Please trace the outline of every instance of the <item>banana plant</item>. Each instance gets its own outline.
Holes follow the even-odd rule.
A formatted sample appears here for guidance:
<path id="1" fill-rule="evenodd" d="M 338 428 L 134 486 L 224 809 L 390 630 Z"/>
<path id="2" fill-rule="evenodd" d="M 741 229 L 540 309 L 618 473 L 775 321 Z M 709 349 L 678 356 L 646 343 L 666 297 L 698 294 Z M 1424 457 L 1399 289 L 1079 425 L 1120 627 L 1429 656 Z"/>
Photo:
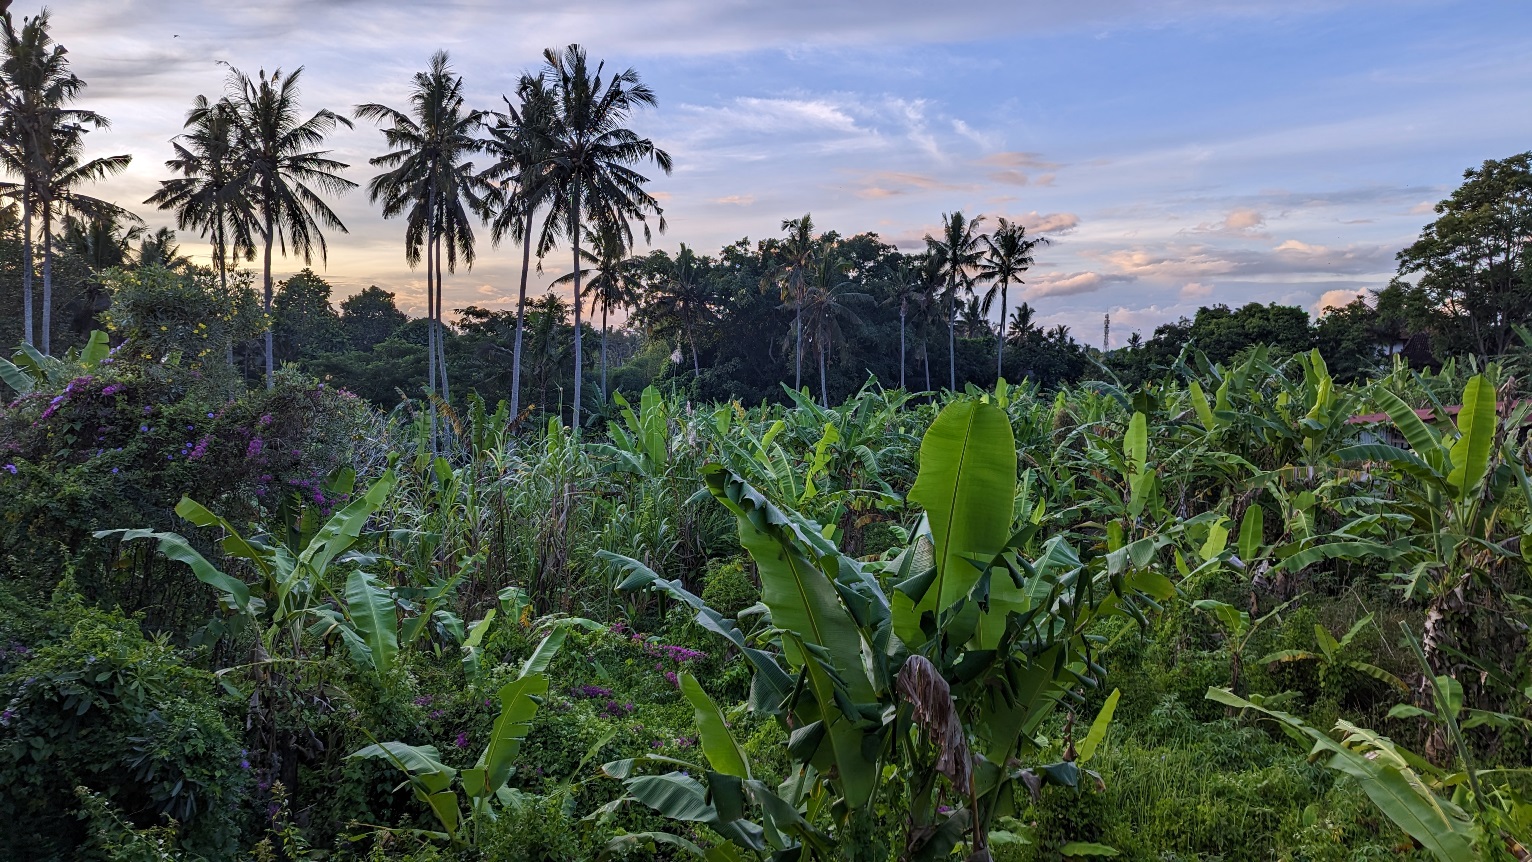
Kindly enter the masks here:
<path id="1" fill-rule="evenodd" d="M 217 527 L 224 533 L 219 548 L 230 558 L 247 561 L 257 577 L 250 583 L 220 570 L 179 534 L 141 529 L 118 529 L 95 532 L 97 538 L 120 536 L 123 542 L 152 538 L 163 556 L 186 564 L 198 580 L 214 589 L 233 629 L 251 626 L 257 629 L 265 658 L 297 658 L 303 654 L 302 636 L 306 630 L 319 635 L 336 634 L 346 643 L 355 662 L 384 674 L 391 669 L 398 652 L 398 627 L 393 598 L 388 588 L 360 568 L 351 570 L 337 592 L 331 567 L 339 563 L 362 563 L 366 558 L 349 554 L 371 516 L 382 506 L 396 484 L 395 474 L 390 469 L 362 495 L 338 510 L 318 529 L 299 532 L 301 544 L 292 545 L 265 537 L 244 537 L 230 522 L 186 496 L 174 508 L 178 515 L 199 527 Z M 333 600 L 339 610 L 325 606 L 325 599 Z"/>
<path id="2" fill-rule="evenodd" d="M 106 332 L 93 329 L 86 344 L 77 349 L 72 347 L 61 357 L 44 355 L 29 343 L 18 346 L 11 360 L 0 358 L 0 379 L 19 395 L 27 395 L 43 386 L 55 386 L 65 383 L 79 371 L 93 371 L 110 353 L 110 342 Z"/>
<path id="3" fill-rule="evenodd" d="M 442 830 L 427 833 L 432 837 L 459 846 L 476 846 L 482 825 L 498 819 L 497 803 L 502 806 L 512 803 L 512 793 L 506 785 L 513 774 L 516 757 L 549 686 L 547 670 L 567 636 L 567 626 L 557 625 L 545 636 L 523 664 L 517 676 L 496 693 L 501 708 L 489 738 L 473 767 L 459 770 L 445 764 L 435 746 L 415 746 L 397 741 L 375 743 L 350 754 L 348 759 L 377 759 L 389 762 L 405 775 L 405 780 L 397 789 L 409 787 L 416 798 L 429 808 Z"/>
<path id="4" fill-rule="evenodd" d="M 1252 615 L 1227 603 L 1210 599 L 1192 602 L 1192 608 L 1208 614 L 1216 623 L 1223 633 L 1230 656 L 1230 690 L 1237 694 L 1242 691 L 1244 658 L 1244 651 L 1261 626 L 1275 618 L 1294 603 L 1297 599 L 1287 601 L 1258 618 L 1252 620 Z"/>
<path id="5" fill-rule="evenodd" d="M 1304 662 L 1313 662 L 1317 665 L 1321 688 L 1331 688 L 1337 683 L 1342 675 L 1348 673 L 1361 674 L 1383 682 L 1400 691 L 1408 691 L 1408 686 L 1394 674 L 1373 664 L 1349 658 L 1343 654 L 1359 633 L 1373 623 L 1373 614 L 1367 614 L 1359 620 L 1338 640 L 1321 624 L 1316 623 L 1314 627 L 1317 651 L 1289 649 L 1276 651 L 1260 659 L 1259 663 L 1268 665 L 1281 663 Z"/>
<path id="6" fill-rule="evenodd" d="M 945 407 L 922 439 L 918 477 L 908 497 L 925 510 L 909 547 L 888 562 L 864 563 L 841 552 L 822 526 L 774 503 L 732 472 L 715 465 L 702 472 L 709 492 L 735 515 L 741 543 L 758 566 L 769 625 L 747 638 L 736 623 L 637 561 L 607 553 L 602 557 L 629 574 L 619 589 L 661 591 L 693 608 L 698 623 L 738 647 L 754 671 L 749 708 L 778 719 L 789 731 L 793 778 L 777 796 L 787 807 L 752 789 L 747 799 L 774 819 L 736 832 L 716 831 L 741 850 L 768 852 L 775 858 L 830 858 L 814 836 L 785 824 L 824 815 L 840 847 L 851 859 L 873 851 L 843 837 L 871 821 L 873 807 L 890 798 L 908 799 L 900 851 L 905 859 L 941 859 L 965 837 L 975 853 L 987 852 L 990 824 L 1013 813 L 1015 786 L 1077 785 L 1081 772 L 1070 760 L 1030 770 L 1023 761 L 1045 747 L 1038 730 L 1046 716 L 1100 681 L 1089 630 L 1096 620 L 1115 613 L 1139 619 L 1174 589 L 1162 573 L 1129 565 L 1125 555 L 1082 557 L 1064 535 L 1044 539 L 1033 522 L 1016 529 L 1011 516 L 1017 493 L 1017 454 L 1007 413 L 985 400 L 962 400 Z M 677 797 L 637 794 L 629 777 L 630 795 L 677 819 L 706 822 L 700 809 L 680 806 L 679 798 L 696 798 L 695 786 Z"/>
<path id="7" fill-rule="evenodd" d="M 1377 386 L 1373 395 L 1409 448 L 1374 441 L 1348 447 L 1335 454 L 1342 463 L 1354 466 L 1358 480 L 1386 479 L 1400 552 L 1392 558 L 1392 573 L 1407 598 L 1424 598 L 1428 605 L 1422 646 L 1434 673 L 1443 672 L 1452 663 L 1447 651 L 1458 646 L 1477 592 L 1511 607 L 1519 602 L 1508 597 L 1505 583 L 1524 583 L 1532 565 L 1532 543 L 1525 539 L 1532 526 L 1526 515 L 1532 492 L 1523 453 L 1517 449 L 1517 435 L 1527 421 L 1532 405 L 1499 405 L 1493 368 L 1466 381 L 1456 421 L 1430 425 L 1393 391 Z M 1447 412 L 1438 406 L 1433 411 L 1440 418 Z"/>

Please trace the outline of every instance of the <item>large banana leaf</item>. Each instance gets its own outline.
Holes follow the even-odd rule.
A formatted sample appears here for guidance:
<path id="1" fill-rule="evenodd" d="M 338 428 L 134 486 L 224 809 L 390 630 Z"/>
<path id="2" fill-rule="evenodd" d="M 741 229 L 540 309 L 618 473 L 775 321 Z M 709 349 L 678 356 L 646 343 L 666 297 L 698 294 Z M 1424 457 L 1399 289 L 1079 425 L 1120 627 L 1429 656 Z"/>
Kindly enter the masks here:
<path id="1" fill-rule="evenodd" d="M 493 726 L 489 742 L 475 766 L 484 770 L 483 796 L 492 794 L 506 783 L 510 776 L 521 741 L 525 739 L 530 729 L 530 723 L 540 706 L 538 698 L 548 691 L 548 681 L 545 675 L 538 673 L 518 678 L 503 686 L 498 694 L 502 711 Z M 470 795 L 476 795 L 472 792 L 480 788 L 469 788 Z"/>
<path id="2" fill-rule="evenodd" d="M 391 671 L 398 652 L 398 626 L 394 600 L 388 591 L 379 586 L 373 576 L 356 569 L 348 575 L 344 593 L 349 617 L 369 649 L 373 668 L 381 674 Z"/>
<path id="3" fill-rule="evenodd" d="M 1010 535 L 1012 509 L 1017 480 L 1017 454 L 1008 414 L 989 403 L 961 400 L 945 407 L 924 435 L 920 450 L 920 469 L 908 498 L 924 508 L 936 549 L 937 576 L 932 588 L 918 598 L 917 610 L 943 612 L 968 594 L 981 575 L 981 566 L 1002 549 Z"/>
<path id="4" fill-rule="evenodd" d="M 861 661 L 863 638 L 828 574 L 811 557 L 805 545 L 817 533 L 778 508 L 741 479 L 714 465 L 703 470 L 703 477 L 715 497 L 736 514 L 741 543 L 757 565 L 762 585 L 762 600 L 771 611 L 773 624 L 807 643 L 824 648 L 833 658 L 834 666 L 856 703 L 874 701 L 873 688 Z M 784 655 L 792 666 L 801 667 L 811 660 L 792 638 L 784 638 Z"/>
<path id="5" fill-rule="evenodd" d="M 144 538 L 157 540 L 159 552 L 169 559 L 187 564 L 197 579 L 221 592 L 233 607 L 246 614 L 251 613 L 251 596 L 246 584 L 218 569 L 188 543 L 186 539 L 176 533 L 163 533 L 145 529 L 98 530 L 93 536 L 100 538 L 120 534 L 124 542 Z"/>
<path id="6" fill-rule="evenodd" d="M 745 753 L 728 729 L 722 713 L 716 704 L 689 672 L 680 675 L 680 686 L 682 694 L 693 706 L 701 745 L 710 765 L 716 772 L 742 779 L 751 779 L 749 762 Z"/>
<path id="7" fill-rule="evenodd" d="M 1484 836 L 1480 827 L 1456 804 L 1433 793 L 1402 757 L 1388 749 L 1365 751 L 1354 750 L 1288 713 L 1270 709 L 1239 697 L 1226 689 L 1210 688 L 1206 696 L 1210 700 L 1238 708 L 1258 711 L 1294 729 L 1313 740 L 1313 754 L 1328 754 L 1328 767 L 1352 776 L 1383 814 L 1443 862 L 1468 862 L 1482 858 L 1477 847 Z"/>
<path id="8" fill-rule="evenodd" d="M 352 501 L 331 516 L 298 557 L 298 563 L 315 573 L 323 573 L 334 558 L 349 549 L 359 536 L 368 519 L 380 508 L 395 486 L 397 479 L 393 471 L 388 469 L 368 490 L 363 496 Z"/>
<path id="9" fill-rule="evenodd" d="M 1459 434 L 1450 451 L 1452 468 L 1447 477 L 1448 483 L 1456 490 L 1459 501 L 1467 501 L 1475 495 L 1487 472 L 1493 448 L 1498 417 L 1495 388 L 1484 375 L 1475 375 L 1468 383 L 1465 389 L 1457 422 Z"/>

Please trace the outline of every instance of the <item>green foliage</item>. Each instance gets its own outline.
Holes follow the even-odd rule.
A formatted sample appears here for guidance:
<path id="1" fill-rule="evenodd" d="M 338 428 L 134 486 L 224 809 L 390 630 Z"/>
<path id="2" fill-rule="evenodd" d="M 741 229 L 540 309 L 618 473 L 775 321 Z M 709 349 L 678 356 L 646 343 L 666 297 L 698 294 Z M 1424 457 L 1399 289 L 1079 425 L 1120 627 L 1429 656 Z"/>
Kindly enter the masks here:
<path id="1" fill-rule="evenodd" d="M 113 808 L 137 830 L 175 824 L 178 845 L 193 853 L 222 854 L 234 848 L 238 829 L 233 807 L 246 785 L 249 762 L 216 705 L 213 676 L 190 667 L 182 654 L 163 639 L 144 639 L 134 620 L 83 608 L 76 597 L 63 596 L 50 615 L 48 637 L 23 649 L 26 657 L 0 678 L 0 694 L 7 702 L 0 719 L 0 779 L 8 789 L 0 800 L 0 810 L 14 825 L 0 841 L 6 855 L 16 858 L 67 858 L 87 835 L 72 815 L 78 786 L 95 795 L 97 816 Z M 157 832 L 149 839 L 158 846 L 166 836 Z"/>

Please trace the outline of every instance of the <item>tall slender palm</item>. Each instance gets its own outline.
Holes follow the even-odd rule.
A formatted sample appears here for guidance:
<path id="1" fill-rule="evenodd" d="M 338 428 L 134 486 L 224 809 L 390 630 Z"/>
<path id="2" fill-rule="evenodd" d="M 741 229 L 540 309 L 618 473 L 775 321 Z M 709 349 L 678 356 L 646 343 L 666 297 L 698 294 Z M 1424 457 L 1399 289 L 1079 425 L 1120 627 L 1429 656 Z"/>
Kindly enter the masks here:
<path id="1" fill-rule="evenodd" d="M 898 306 L 900 325 L 900 372 L 899 385 L 902 390 L 906 388 L 907 349 L 906 344 L 907 322 L 910 312 L 928 287 L 921 273 L 922 258 L 914 255 L 900 255 L 890 263 L 887 275 L 888 297 L 885 303 Z"/>
<path id="2" fill-rule="evenodd" d="M 131 155 L 119 155 L 86 160 L 83 156 L 83 129 L 74 125 L 56 129 L 47 167 L 35 184 L 37 210 L 40 215 L 40 238 L 43 248 L 43 304 L 39 348 L 46 354 L 50 346 L 54 244 L 53 239 L 55 219 L 75 215 L 89 219 L 109 213 L 133 222 L 139 218 L 111 202 L 82 193 L 80 187 L 105 179 L 126 169 L 131 161 Z"/>
<path id="3" fill-rule="evenodd" d="M 595 237 L 595 250 L 581 252 L 589 267 L 581 271 L 581 278 L 586 280 L 582 300 L 589 299 L 592 315 L 598 307 L 601 312 L 600 394 L 604 403 L 607 397 L 607 351 L 609 331 L 608 319 L 611 309 L 629 307 L 637 300 L 638 272 L 643 259 L 628 256 L 628 247 L 620 231 L 604 226 Z M 571 272 L 555 280 L 555 286 L 574 282 L 575 273 Z"/>
<path id="4" fill-rule="evenodd" d="M 869 298 L 866 294 L 853 291 L 854 283 L 846 276 L 849 264 L 831 242 L 822 242 L 800 304 L 802 311 L 802 328 L 807 330 L 818 364 L 822 405 L 828 408 L 827 375 L 827 357 L 830 350 L 845 341 L 843 323 L 859 323 L 860 319 L 851 307 L 852 302 L 865 301 Z"/>
<path id="5" fill-rule="evenodd" d="M 582 353 L 580 254 L 583 222 L 590 221 L 619 231 L 632 246 L 632 221 L 641 222 L 646 242 L 651 236 L 647 216 L 657 215 L 659 231 L 666 227 L 660 203 L 643 188 L 648 179 L 633 167 L 651 161 L 668 174 L 673 166 L 669 154 L 625 126 L 635 109 L 656 105 L 656 96 L 631 68 L 604 79 L 604 62 L 591 68 L 584 48 L 572 44 L 562 51 L 545 50 L 546 69 L 555 97 L 555 115 L 548 159 L 552 188 L 550 212 L 544 226 L 544 234 L 561 233 L 572 241 L 575 276 L 573 429 L 579 434 L 581 409 Z"/>
<path id="6" fill-rule="evenodd" d="M 0 161 L 20 182 L 5 189 L 7 195 L 21 198 L 23 213 L 23 272 L 24 340 L 30 344 L 36 340 L 44 353 L 49 352 L 52 308 L 51 283 L 51 192 L 57 189 L 56 176 L 63 160 L 59 148 L 66 148 L 88 129 L 106 127 L 107 121 L 95 112 L 69 107 L 86 84 L 70 70 L 66 50 L 52 39 L 47 10 L 25 20 L 18 31 L 10 14 L 0 14 Z M 34 338 L 33 282 L 35 269 L 32 224 L 39 205 L 50 208 L 43 220 L 44 272 L 40 338 Z M 81 168 L 76 152 L 72 169 Z"/>
<path id="7" fill-rule="evenodd" d="M 198 95 L 184 125 L 185 131 L 172 141 L 174 157 L 164 163 L 177 175 L 160 183 L 160 188 L 144 202 L 177 212 L 177 229 L 196 229 L 210 240 L 215 269 L 219 275 L 221 289 L 227 293 L 227 269 L 230 258 L 242 255 L 248 259 L 254 256 L 257 221 L 248 196 L 234 194 L 233 180 L 239 171 L 234 122 L 227 103 L 209 101 L 206 96 Z"/>
<path id="8" fill-rule="evenodd" d="M 977 279 L 996 282 L 983 297 L 983 312 L 988 315 L 997 292 L 1001 301 L 1000 320 L 1002 325 L 997 336 L 997 377 L 1003 376 L 1002 364 L 1004 340 L 1003 336 L 1007 315 L 1008 285 L 1023 283 L 1021 277 L 1035 262 L 1033 252 L 1036 247 L 1051 242 L 1045 237 L 1027 238 L 1025 225 L 1009 222 L 1002 216 L 994 233 L 983 237 L 984 255 L 975 273 Z"/>
<path id="9" fill-rule="evenodd" d="M 268 77 L 263 69 L 255 80 L 230 66 L 223 103 L 235 128 L 237 169 L 226 192 L 231 200 L 237 199 L 255 215 L 263 248 L 263 310 L 269 322 L 273 298 L 272 256 L 275 245 L 286 255 L 289 247 L 309 265 L 317 248 L 322 261 L 328 258 L 323 226 L 346 232 L 346 228 L 321 195 L 343 193 L 357 185 L 339 175 L 348 165 L 329 157 L 329 152 L 317 149 L 337 125 L 351 126 L 350 120 L 324 108 L 306 120 L 299 120 L 299 82 L 302 66 L 285 76 L 279 68 Z M 265 376 L 268 388 L 273 385 L 274 359 L 272 334 L 269 325 L 265 333 Z"/>
<path id="10" fill-rule="evenodd" d="M 1025 345 L 1030 339 L 1031 334 L 1036 330 L 1033 324 L 1034 310 L 1024 301 L 1011 315 L 1006 328 L 1006 339 L 1017 346 Z"/>
<path id="11" fill-rule="evenodd" d="M 644 296 L 643 317 L 654 327 L 675 330 L 686 339 L 691 349 L 695 377 L 700 377 L 700 363 L 696 337 L 697 329 L 715 317 L 712 261 L 697 254 L 683 242 L 674 259 L 657 253 L 660 264 Z"/>
<path id="12" fill-rule="evenodd" d="M 475 135 L 488 114 L 466 108 L 462 78 L 453 73 L 447 52 L 439 51 L 432 55 L 427 70 L 413 75 L 409 114 L 377 103 L 357 105 L 354 112 L 360 118 L 387 124 L 382 131 L 390 151 L 369 161 L 372 165 L 387 169 L 368 183 L 369 200 L 381 203 L 384 218 L 406 214 L 406 260 L 412 266 L 419 263 L 424 245 L 427 280 L 428 320 L 428 385 L 434 394 L 439 369 L 442 397 L 450 398 L 444 346 L 441 263 L 445 255 L 449 272 L 455 271 L 459 255 L 469 267 L 475 260 L 475 241 L 469 211 L 482 211 L 488 182 L 475 172 L 465 157 L 484 148 Z"/>
<path id="13" fill-rule="evenodd" d="M 782 261 L 772 275 L 779 289 L 782 300 L 790 303 L 794 311 L 795 369 L 795 389 L 801 389 L 803 342 L 802 310 L 807 286 L 812 273 L 819 244 L 815 236 L 811 214 L 807 213 L 803 217 L 782 220 L 781 228 L 788 236 L 773 244 Z"/>
<path id="14" fill-rule="evenodd" d="M 556 111 L 554 95 L 544 76 L 523 75 L 518 83 L 516 104 L 503 97 L 507 111 L 497 114 L 485 145 L 496 160 L 481 176 L 492 184 L 483 214 L 490 223 L 492 241 L 497 245 L 507 234 L 524 243 L 514 340 L 510 411 L 513 416 L 519 415 L 523 344 L 527 307 L 527 288 L 532 256 L 533 222 L 537 210 L 547 202 L 554 189 L 549 181 L 551 165 L 549 154 Z M 539 261 L 551 250 L 551 244 L 539 244 Z M 545 232 L 542 237 L 545 243 L 554 237 Z"/>
<path id="15" fill-rule="evenodd" d="M 962 294 L 971 292 L 973 281 L 972 273 L 982 259 L 983 249 L 978 228 L 983 219 L 983 215 L 967 220 L 961 211 L 956 211 L 950 214 L 943 214 L 943 227 L 940 238 L 924 237 L 931 252 L 940 258 L 945 281 L 942 299 L 949 327 L 949 388 L 956 391 L 956 354 L 955 350 L 957 314 Z"/>

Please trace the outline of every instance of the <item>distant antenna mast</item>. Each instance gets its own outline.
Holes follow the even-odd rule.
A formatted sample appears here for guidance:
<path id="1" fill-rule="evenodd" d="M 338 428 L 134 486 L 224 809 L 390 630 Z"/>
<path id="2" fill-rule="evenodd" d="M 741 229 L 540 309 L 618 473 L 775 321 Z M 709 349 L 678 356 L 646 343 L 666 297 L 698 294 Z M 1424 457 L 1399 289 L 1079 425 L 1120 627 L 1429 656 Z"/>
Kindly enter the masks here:
<path id="1" fill-rule="evenodd" d="M 1110 314 L 1108 313 L 1104 316 L 1102 349 L 1103 353 L 1108 352 L 1110 340 Z"/>

